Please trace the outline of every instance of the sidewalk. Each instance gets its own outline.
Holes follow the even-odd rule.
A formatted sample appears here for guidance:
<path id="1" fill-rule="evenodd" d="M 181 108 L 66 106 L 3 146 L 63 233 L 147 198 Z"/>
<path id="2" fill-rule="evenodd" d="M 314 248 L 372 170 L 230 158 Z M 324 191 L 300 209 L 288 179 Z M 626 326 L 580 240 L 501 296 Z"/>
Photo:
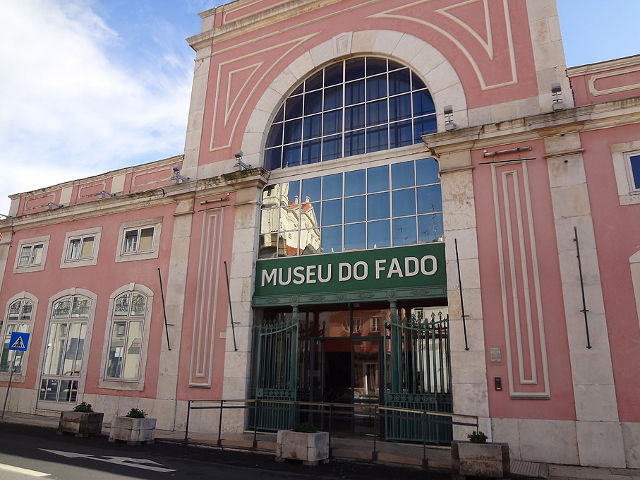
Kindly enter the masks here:
<path id="1" fill-rule="evenodd" d="M 513 477 L 524 478 L 540 478 L 554 480 L 568 479 L 585 480 L 640 480 L 640 469 L 603 468 L 560 465 L 511 460 L 511 472 Z M 430 469 L 445 471 L 451 470 L 450 451 L 449 447 L 438 447 L 430 446 L 424 449 L 422 445 L 377 441 L 375 446 L 377 453 L 377 463 L 407 467 L 421 468 L 425 456 Z M 223 433 L 220 447 L 216 434 L 189 434 L 189 444 L 206 448 L 218 448 L 230 450 L 252 450 L 257 454 L 275 455 L 275 434 L 261 433 L 256 434 L 257 448 L 252 449 L 254 437 L 253 433 Z M 373 438 L 343 438 L 334 436 L 331 440 L 332 457 L 345 461 L 372 462 Z M 58 416 L 44 416 L 7 412 L 3 422 L 21 424 L 50 429 L 56 429 L 58 425 Z M 184 432 L 160 430 L 156 430 L 156 440 L 167 442 L 184 442 Z M 103 434 L 108 435 L 110 425 L 106 423 L 103 427 Z"/>

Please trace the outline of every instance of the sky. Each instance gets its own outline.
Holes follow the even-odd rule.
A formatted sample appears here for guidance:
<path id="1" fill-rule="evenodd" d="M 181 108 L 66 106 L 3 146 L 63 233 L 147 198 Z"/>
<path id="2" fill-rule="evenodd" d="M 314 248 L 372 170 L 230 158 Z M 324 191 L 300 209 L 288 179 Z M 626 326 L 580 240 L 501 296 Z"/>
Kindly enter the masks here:
<path id="1" fill-rule="evenodd" d="M 194 53 L 184 39 L 200 32 L 200 19 L 196 13 L 226 2 L 210 0 L 0 0 L 0 203 L 0 214 L 9 213 L 8 194 L 28 191 L 125 167 L 169 157 L 183 152 L 193 70 Z M 640 53 L 640 38 L 637 34 L 637 20 L 640 16 L 640 0 L 557 0 L 567 65 L 576 66 Z"/>

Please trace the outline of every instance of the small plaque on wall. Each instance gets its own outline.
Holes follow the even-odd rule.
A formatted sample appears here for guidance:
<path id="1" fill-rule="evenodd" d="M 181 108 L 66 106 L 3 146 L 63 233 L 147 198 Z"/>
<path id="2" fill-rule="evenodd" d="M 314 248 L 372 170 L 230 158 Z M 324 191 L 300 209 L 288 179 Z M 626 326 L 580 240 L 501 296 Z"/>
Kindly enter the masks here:
<path id="1" fill-rule="evenodd" d="M 502 352 L 501 347 L 490 347 L 490 362 L 494 364 L 498 364 L 502 363 Z"/>

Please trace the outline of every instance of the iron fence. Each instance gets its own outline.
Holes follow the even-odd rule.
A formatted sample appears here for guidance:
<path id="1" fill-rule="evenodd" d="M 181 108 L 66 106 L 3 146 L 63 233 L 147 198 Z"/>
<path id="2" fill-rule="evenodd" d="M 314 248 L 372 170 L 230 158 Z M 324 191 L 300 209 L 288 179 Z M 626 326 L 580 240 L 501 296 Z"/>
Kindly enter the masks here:
<path id="1" fill-rule="evenodd" d="M 293 416 L 297 423 L 301 420 L 311 423 L 322 431 L 328 431 L 330 453 L 332 436 L 336 434 L 336 421 L 346 419 L 359 420 L 361 424 L 370 426 L 368 431 L 359 430 L 358 434 L 371 438 L 373 447 L 371 457 L 375 461 L 378 457 L 378 442 L 386 440 L 383 426 L 401 418 L 405 423 L 410 418 L 415 424 L 413 430 L 421 433 L 421 439 L 415 438 L 413 443 L 423 443 L 423 466 L 427 464 L 426 448 L 432 443 L 433 431 L 442 429 L 443 424 L 450 429 L 453 425 L 473 427 L 477 431 L 479 426 L 477 416 L 467 415 L 436 411 L 431 411 L 374 404 L 365 405 L 355 404 L 254 399 L 221 401 L 189 400 L 188 405 L 185 431 L 184 444 L 188 446 L 189 438 L 190 415 L 192 410 L 218 410 L 218 423 L 217 446 L 222 447 L 222 434 L 223 414 L 224 410 L 243 410 L 253 418 L 251 431 L 253 436 L 252 450 L 258 447 L 257 432 L 265 430 L 258 427 L 260 415 L 277 416 L 279 411 Z"/>

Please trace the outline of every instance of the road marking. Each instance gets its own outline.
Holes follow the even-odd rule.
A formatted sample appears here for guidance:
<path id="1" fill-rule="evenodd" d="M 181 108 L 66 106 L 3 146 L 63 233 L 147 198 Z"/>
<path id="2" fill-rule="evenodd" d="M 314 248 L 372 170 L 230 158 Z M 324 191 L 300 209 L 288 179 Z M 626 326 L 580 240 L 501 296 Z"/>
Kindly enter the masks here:
<path id="1" fill-rule="evenodd" d="M 40 449 L 47 452 L 69 458 L 85 458 L 108 463 L 154 471 L 162 473 L 173 472 L 176 470 L 163 467 L 162 464 L 156 462 L 148 459 L 141 459 L 128 457 L 108 456 L 102 458 L 87 454 L 54 450 Z"/>
<path id="2" fill-rule="evenodd" d="M 9 471 L 9 472 L 21 474 L 36 477 L 45 477 L 50 476 L 50 474 L 33 470 L 23 468 L 5 464 L 0 464 L 0 470 Z"/>

